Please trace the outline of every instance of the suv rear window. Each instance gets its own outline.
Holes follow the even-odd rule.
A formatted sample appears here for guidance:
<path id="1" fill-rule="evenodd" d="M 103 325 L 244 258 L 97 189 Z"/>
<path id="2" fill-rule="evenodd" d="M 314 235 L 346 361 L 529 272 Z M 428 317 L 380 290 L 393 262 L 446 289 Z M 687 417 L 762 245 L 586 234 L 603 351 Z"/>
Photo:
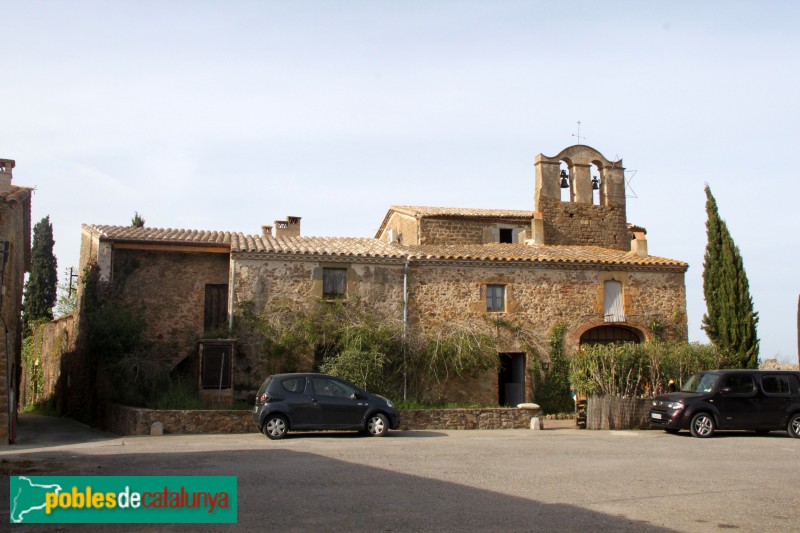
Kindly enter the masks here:
<path id="1" fill-rule="evenodd" d="M 773 394 L 790 394 L 790 382 L 789 380 L 790 376 L 786 375 L 766 375 L 762 377 L 762 385 L 764 393 Z"/>

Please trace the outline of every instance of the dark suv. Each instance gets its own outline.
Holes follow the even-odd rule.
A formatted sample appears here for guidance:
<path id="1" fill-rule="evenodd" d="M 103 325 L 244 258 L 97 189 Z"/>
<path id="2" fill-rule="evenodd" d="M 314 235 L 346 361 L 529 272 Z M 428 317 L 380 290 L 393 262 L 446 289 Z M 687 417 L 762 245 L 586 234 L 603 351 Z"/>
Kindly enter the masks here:
<path id="1" fill-rule="evenodd" d="M 716 370 L 697 373 L 690 377 L 680 391 L 658 396 L 653 400 L 649 416 L 651 427 L 664 429 L 668 432 L 676 433 L 682 429 L 689 429 L 694 437 L 711 437 L 716 429 L 749 430 L 764 433 L 774 430 L 787 430 L 790 436 L 800 438 L 800 371 L 748 370 Z"/>
<path id="2" fill-rule="evenodd" d="M 323 374 L 294 373 L 271 375 L 265 380 L 257 394 L 252 418 L 259 429 L 270 439 L 281 439 L 290 430 L 360 430 L 371 436 L 385 436 L 389 430 L 399 428 L 399 416 L 392 402 L 381 396 L 369 393 L 344 379 Z"/>

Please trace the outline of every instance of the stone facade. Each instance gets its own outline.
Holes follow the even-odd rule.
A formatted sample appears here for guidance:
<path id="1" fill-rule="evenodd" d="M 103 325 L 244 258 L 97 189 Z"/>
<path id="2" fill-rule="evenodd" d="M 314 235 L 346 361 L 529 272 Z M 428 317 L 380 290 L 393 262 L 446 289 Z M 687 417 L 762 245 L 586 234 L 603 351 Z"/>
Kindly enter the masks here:
<path id="1" fill-rule="evenodd" d="M 530 375 L 534 356 L 545 357 L 550 331 L 557 323 L 566 326 L 567 334 L 565 348 L 570 352 L 578 347 L 582 334 L 589 329 L 605 325 L 603 303 L 603 282 L 611 278 L 622 282 L 625 299 L 626 321 L 617 325 L 635 328 L 647 339 L 652 337 L 651 324 L 662 325 L 662 334 L 670 338 L 682 338 L 685 327 L 685 290 L 681 267 L 672 272 L 623 271 L 598 268 L 550 267 L 519 265 L 510 268 L 491 263 L 465 262 L 432 262 L 428 265 L 419 260 L 409 272 L 409 327 L 426 330 L 441 325 L 470 324 L 478 330 L 495 334 L 500 352 L 525 354 L 526 382 L 526 400 L 533 397 Z M 454 380 L 448 385 L 446 397 L 450 402 L 496 403 L 499 394 L 496 376 Z M 490 284 L 502 284 L 506 289 L 506 312 L 492 313 L 486 311 L 486 286 Z M 538 345 L 538 354 L 530 353 L 530 344 Z M 520 329 L 525 331 L 524 340 L 518 333 Z"/>
<path id="2" fill-rule="evenodd" d="M 14 186 L 12 182 L 12 170 L 15 166 L 15 161 L 8 159 L 0 159 L 0 281 L 0 315 L 2 322 L 0 329 L 0 447 L 15 440 L 16 422 L 21 373 L 21 339 L 22 335 L 21 308 L 25 272 L 30 271 L 31 253 L 31 189 Z"/>
<path id="3" fill-rule="evenodd" d="M 630 225 L 626 219 L 624 173 L 621 161 L 611 162 L 590 147 L 578 145 L 566 149 L 555 157 L 537 156 L 535 163 L 536 178 L 533 211 L 392 206 L 373 239 L 301 236 L 299 216 L 276 221 L 276 227 L 263 226 L 260 234 L 85 225 L 81 254 L 82 267 L 96 262 L 105 281 L 124 281 L 123 302 L 146 316 L 154 356 L 172 365 L 197 359 L 197 341 L 204 333 L 204 304 L 207 308 L 206 286 L 227 286 L 227 312 L 222 313 L 229 322 L 246 308 L 266 316 L 278 301 L 299 308 L 324 299 L 326 269 L 337 269 L 345 300 L 367 303 L 377 315 L 402 322 L 408 334 L 462 328 L 493 336 L 500 361 L 515 368 L 478 376 L 448 377 L 431 396 L 451 402 L 510 406 L 535 399 L 532 375 L 535 357 L 546 363 L 550 333 L 556 324 L 566 327 L 565 347 L 569 352 L 584 343 L 624 340 L 644 341 L 656 335 L 686 339 L 685 263 L 648 255 L 644 228 Z M 266 375 L 278 371 L 313 371 L 315 354 L 305 354 L 289 368 L 281 367 L 264 354 L 259 335 L 237 322 L 232 382 L 236 398 L 249 398 Z M 488 311 L 487 292 L 502 294 L 502 308 Z M 570 199 L 561 200 L 562 168 Z M 594 167 L 599 175 L 594 192 L 590 171 Z"/>
<path id="4" fill-rule="evenodd" d="M 196 352 L 196 342 L 204 333 L 204 318 L 206 285 L 229 285 L 229 254 L 200 252 L 194 253 L 151 250 L 122 249 L 115 252 L 113 275 L 118 281 L 125 276 L 122 301 L 141 313 L 147 324 L 147 339 L 153 343 L 153 354 L 171 368 Z"/>
<path id="5" fill-rule="evenodd" d="M 288 303 L 293 306 L 302 307 L 323 297 L 322 272 L 324 268 L 341 268 L 347 270 L 347 298 L 343 301 L 360 300 L 370 302 L 378 315 L 402 320 L 403 263 L 397 260 L 370 263 L 363 259 L 347 261 L 322 256 L 318 257 L 287 258 L 280 260 L 274 260 L 249 254 L 232 254 L 233 276 L 235 280 L 234 308 L 248 303 L 256 314 L 263 315 L 269 314 L 272 304 Z M 237 350 L 241 357 L 241 364 L 237 366 L 235 378 L 237 385 L 244 393 L 238 395 L 250 399 L 265 377 L 273 373 L 288 370 L 281 367 L 262 353 L 258 340 L 252 337 L 243 336 L 239 341 Z M 314 353 L 309 353 L 297 363 L 296 371 L 314 371 Z"/>

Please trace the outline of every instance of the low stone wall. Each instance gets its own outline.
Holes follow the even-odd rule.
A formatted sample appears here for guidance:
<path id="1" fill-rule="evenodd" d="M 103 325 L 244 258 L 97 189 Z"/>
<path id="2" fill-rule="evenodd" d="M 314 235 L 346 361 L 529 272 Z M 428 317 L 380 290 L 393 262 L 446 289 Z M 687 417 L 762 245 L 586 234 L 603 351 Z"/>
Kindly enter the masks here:
<path id="1" fill-rule="evenodd" d="M 155 410 L 117 405 L 110 405 L 106 407 L 104 419 L 104 429 L 110 432 L 122 435 L 149 435 L 151 426 L 155 422 L 160 422 L 163 426 L 164 433 L 185 434 L 215 433 L 220 434 L 257 432 L 252 420 L 252 411 L 245 410 Z"/>
<path id="2" fill-rule="evenodd" d="M 122 435 L 149 435 L 151 426 L 155 421 L 163 424 L 163 433 L 180 434 L 223 433 L 245 433 L 257 431 L 252 419 L 252 412 L 240 410 L 168 410 L 162 411 L 116 405 L 109 405 L 105 410 L 105 430 Z M 505 408 L 477 409 L 400 410 L 401 429 L 443 429 L 447 430 L 468 429 L 501 429 L 530 428 L 531 419 L 539 411 L 532 409 Z"/>
<path id="3" fill-rule="evenodd" d="M 401 427 L 409 429 L 435 429 L 454 430 L 477 429 L 509 429 L 530 428 L 531 419 L 539 410 L 512 408 L 487 408 L 485 409 L 452 409 L 400 410 Z"/>

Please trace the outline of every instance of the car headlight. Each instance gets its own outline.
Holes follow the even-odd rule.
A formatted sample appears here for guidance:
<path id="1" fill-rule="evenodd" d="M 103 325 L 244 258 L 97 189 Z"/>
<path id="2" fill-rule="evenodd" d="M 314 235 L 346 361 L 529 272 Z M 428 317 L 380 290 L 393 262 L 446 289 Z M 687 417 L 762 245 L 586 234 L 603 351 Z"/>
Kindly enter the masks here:
<path id="1" fill-rule="evenodd" d="M 666 402 L 666 407 L 673 410 L 679 410 L 683 408 L 684 406 L 681 402 L 677 401 L 673 401 L 671 402 Z"/>
<path id="2" fill-rule="evenodd" d="M 390 400 L 386 399 L 386 401 L 387 405 L 391 408 L 394 408 L 394 405 Z"/>

